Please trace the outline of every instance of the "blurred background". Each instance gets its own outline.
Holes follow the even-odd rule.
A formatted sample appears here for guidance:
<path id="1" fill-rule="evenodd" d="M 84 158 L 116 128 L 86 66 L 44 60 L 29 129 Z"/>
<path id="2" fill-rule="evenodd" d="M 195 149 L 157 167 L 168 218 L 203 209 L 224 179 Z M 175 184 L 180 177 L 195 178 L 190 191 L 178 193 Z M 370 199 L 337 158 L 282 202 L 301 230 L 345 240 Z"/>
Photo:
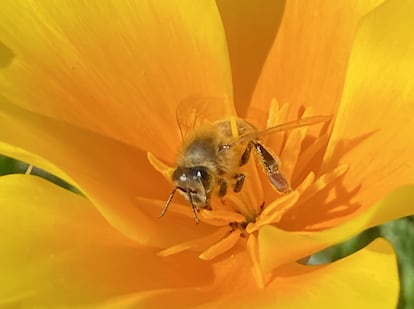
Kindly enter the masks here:
<path id="1" fill-rule="evenodd" d="M 327 249 L 317 254 L 312 257 L 313 262 L 319 264 L 334 261 L 350 254 L 365 246 L 374 239 L 378 237 L 383 237 L 392 243 L 397 254 L 400 274 L 400 279 L 401 285 L 400 294 L 399 309 L 414 309 L 414 217 L 409 217 L 394 221 L 372 228 L 349 240 L 343 243 Z M 0 155 L 0 176 L 15 173 L 25 173 L 28 169 L 28 164 Z M 47 179 L 63 187 L 73 191 L 78 192 L 75 188 L 66 183 L 60 179 L 44 171 L 34 167 L 30 173 Z"/>

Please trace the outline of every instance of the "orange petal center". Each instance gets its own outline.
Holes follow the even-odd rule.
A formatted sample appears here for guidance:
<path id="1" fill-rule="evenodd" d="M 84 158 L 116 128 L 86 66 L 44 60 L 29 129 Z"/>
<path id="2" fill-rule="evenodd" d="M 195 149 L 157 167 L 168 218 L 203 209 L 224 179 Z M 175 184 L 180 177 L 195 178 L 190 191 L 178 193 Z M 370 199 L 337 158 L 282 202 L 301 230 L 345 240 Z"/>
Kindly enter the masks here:
<path id="1" fill-rule="evenodd" d="M 328 141 L 328 127 L 325 123 L 324 128 L 317 130 L 315 126 L 309 127 L 305 126 L 265 138 L 263 142 L 273 151 L 279 151 L 281 164 L 280 170 L 290 183 L 293 190 L 286 194 L 279 193 L 271 185 L 267 179 L 266 171 L 260 171 L 254 161 L 250 160 L 246 166 L 241 168 L 246 177 L 242 191 L 238 193 L 229 192 L 224 198 L 212 197 L 211 204 L 211 209 L 202 209 L 198 211 L 200 222 L 218 227 L 216 232 L 204 237 L 177 244 L 160 252 L 160 256 L 167 256 L 187 250 L 191 250 L 201 252 L 199 258 L 206 260 L 211 260 L 229 251 L 237 245 L 241 245 L 249 252 L 253 274 L 256 279 L 258 286 L 263 287 L 266 280 L 261 268 L 258 256 L 257 235 L 261 228 L 267 225 L 272 225 L 293 231 L 298 225 L 305 229 L 307 223 L 300 224 L 296 222 L 293 214 L 297 211 L 309 211 L 309 207 L 315 202 L 314 197 L 326 188 L 335 187 L 343 174 L 347 172 L 347 165 L 340 165 L 329 171 L 319 175 L 320 159 Z M 287 121 L 283 117 L 286 106 L 279 107 L 278 103 L 273 99 L 266 126 L 271 127 Z M 152 155 L 148 153 L 148 159 L 155 169 L 171 181 L 172 169 Z M 310 111 L 306 110 L 299 116 L 301 118 L 310 116 Z M 182 209 L 175 210 L 173 206 L 169 211 L 181 213 Z M 324 221 L 327 217 L 320 214 L 319 220 Z M 192 214 L 190 205 L 187 213 Z M 289 222 L 296 223 L 289 226 Z"/>

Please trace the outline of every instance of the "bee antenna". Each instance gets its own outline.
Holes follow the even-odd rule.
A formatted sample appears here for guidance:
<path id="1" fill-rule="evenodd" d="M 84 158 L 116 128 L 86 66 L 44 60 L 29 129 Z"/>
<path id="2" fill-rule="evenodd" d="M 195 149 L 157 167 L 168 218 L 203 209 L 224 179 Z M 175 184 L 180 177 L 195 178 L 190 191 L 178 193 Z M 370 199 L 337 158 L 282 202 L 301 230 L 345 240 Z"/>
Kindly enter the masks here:
<path id="1" fill-rule="evenodd" d="M 157 217 L 159 218 L 163 217 L 165 214 L 174 196 L 177 189 L 178 188 L 174 188 L 174 189 L 170 194 L 165 205 L 164 206 L 159 216 Z"/>

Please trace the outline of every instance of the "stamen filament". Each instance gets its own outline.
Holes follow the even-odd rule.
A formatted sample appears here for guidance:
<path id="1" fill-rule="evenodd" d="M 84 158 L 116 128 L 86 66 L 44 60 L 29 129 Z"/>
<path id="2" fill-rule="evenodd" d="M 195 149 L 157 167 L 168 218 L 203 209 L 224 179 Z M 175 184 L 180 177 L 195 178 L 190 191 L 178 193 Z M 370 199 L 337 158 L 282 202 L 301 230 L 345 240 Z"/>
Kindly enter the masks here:
<path id="1" fill-rule="evenodd" d="M 230 204 L 233 209 L 241 214 L 246 218 L 249 214 L 249 210 L 245 202 L 241 197 L 240 195 L 233 194 L 225 196 L 226 204 Z"/>
<path id="2" fill-rule="evenodd" d="M 297 163 L 298 159 L 301 149 L 301 145 L 306 135 L 307 127 L 302 127 L 304 128 L 297 129 L 291 132 L 291 133 L 288 137 L 280 157 L 283 163 L 282 168 L 283 173 L 287 180 L 291 182 L 294 170 Z"/>
<path id="3" fill-rule="evenodd" d="M 225 237 L 215 244 L 210 247 L 201 254 L 199 256 L 200 259 L 206 260 L 210 260 L 224 253 L 234 247 L 239 240 L 241 236 L 240 232 L 235 230 L 231 232 Z"/>
<path id="4" fill-rule="evenodd" d="M 279 124 L 286 122 L 288 120 L 289 104 L 280 105 L 275 97 L 271 101 L 270 108 L 267 121 L 267 128 L 273 127 Z M 280 153 L 281 151 L 284 140 L 284 134 L 279 134 L 281 135 L 268 136 L 264 138 L 266 145 L 276 153 Z"/>
<path id="5" fill-rule="evenodd" d="M 229 233 L 229 227 L 224 227 L 219 229 L 213 233 L 201 238 L 178 244 L 158 252 L 158 256 L 169 256 L 183 251 L 190 250 L 198 251 L 199 250 L 203 250 L 213 244 L 220 241 L 224 237 Z"/>
<path id="6" fill-rule="evenodd" d="M 246 191 L 247 193 L 247 202 L 250 208 L 254 208 L 248 212 L 255 215 L 261 212 L 260 206 L 263 200 L 264 196 L 263 185 L 259 174 L 260 170 L 257 167 L 256 163 L 252 159 L 248 164 L 249 172 L 247 175 L 246 186 L 250 186 L 251 189 Z"/>
<path id="7" fill-rule="evenodd" d="M 242 215 L 233 211 L 229 210 L 206 210 L 202 209 L 200 213 L 205 222 L 209 224 L 218 226 L 223 225 L 227 225 L 232 222 L 236 222 L 240 223 L 245 221 L 245 217 Z"/>
<path id="8" fill-rule="evenodd" d="M 260 262 L 258 247 L 258 243 L 257 238 L 255 234 L 250 234 L 248 239 L 247 242 L 247 250 L 249 254 L 252 264 L 252 272 L 257 284 L 259 288 L 264 288 L 266 282 L 264 276 L 263 271 L 261 267 Z"/>
<path id="9" fill-rule="evenodd" d="M 347 164 L 341 164 L 331 171 L 324 174 L 318 178 L 317 179 L 304 193 L 300 201 L 301 204 L 306 201 L 310 198 L 315 194 L 323 189 L 338 178 L 344 174 L 345 174 L 349 167 L 349 165 Z"/>
<path id="10" fill-rule="evenodd" d="M 310 172 L 306 177 L 301 183 L 301 184 L 296 187 L 296 191 L 297 191 L 301 194 L 307 190 L 312 184 L 314 182 L 315 176 L 314 172 Z"/>
<path id="11" fill-rule="evenodd" d="M 328 134 L 324 134 L 317 138 L 313 144 L 312 144 L 301 153 L 298 160 L 294 173 L 292 177 L 292 182 L 294 182 L 304 176 L 303 174 L 306 172 L 306 167 L 310 166 L 310 164 L 312 160 L 326 145 L 329 140 L 329 138 Z"/>
<path id="12" fill-rule="evenodd" d="M 246 229 L 247 233 L 251 233 L 259 229 L 260 227 L 280 221 L 281 218 L 285 212 L 289 209 L 299 200 L 300 194 L 298 191 L 293 191 L 281 197 L 276 200 L 272 203 L 265 207 L 261 214 L 256 218 L 256 222 L 248 225 Z"/>

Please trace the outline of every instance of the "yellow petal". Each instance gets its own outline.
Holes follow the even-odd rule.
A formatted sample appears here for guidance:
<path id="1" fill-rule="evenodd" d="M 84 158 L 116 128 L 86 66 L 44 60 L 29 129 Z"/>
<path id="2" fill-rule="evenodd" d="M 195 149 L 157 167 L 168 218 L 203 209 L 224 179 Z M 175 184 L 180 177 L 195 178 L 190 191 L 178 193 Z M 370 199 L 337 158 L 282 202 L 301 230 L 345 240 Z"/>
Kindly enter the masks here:
<path id="1" fill-rule="evenodd" d="M 392 0 L 385 3 L 365 17 L 359 28 L 351 55 L 343 97 L 325 159 L 325 169 L 329 169 L 341 162 L 349 164 L 350 168 L 343 178 L 343 186 L 354 193 L 351 201 L 361 207 L 369 207 L 385 194 L 402 185 L 414 183 L 414 166 L 413 162 L 414 150 L 414 103 L 414 31 L 414 21 L 411 14 L 414 10 L 414 2 L 408 1 Z"/>
<path id="2" fill-rule="evenodd" d="M 225 278 L 226 272 L 223 273 L 223 283 L 220 288 L 212 289 L 208 288 L 202 289 L 162 290 L 131 294 L 105 303 L 105 309 L 122 308 L 163 308 L 163 307 L 204 309 L 209 308 L 283 308 L 336 308 L 340 309 L 357 308 L 371 308 L 390 309 L 396 307 L 398 300 L 398 274 L 396 258 L 390 245 L 383 240 L 379 239 L 355 254 L 331 264 L 323 266 L 307 266 L 295 264 L 282 268 L 269 285 L 262 289 L 258 288 L 251 288 L 247 282 L 239 281 L 228 282 Z M 243 273 L 243 268 L 233 261 L 231 268 Z"/>
<path id="3" fill-rule="evenodd" d="M 290 118 L 297 119 L 298 107 L 303 106 L 312 106 L 315 114 L 327 114 L 334 113 L 338 107 L 343 86 L 344 79 L 355 30 L 360 17 L 377 5 L 383 0 L 363 1 L 307 1 L 295 0 L 286 2 L 283 18 L 275 41 L 270 51 L 258 83 L 249 111 L 249 117 L 254 119 L 261 116 L 262 120 L 257 123 L 265 124 L 265 115 L 273 97 L 283 104 L 287 103 L 291 105 Z"/>
<path id="4" fill-rule="evenodd" d="M 9 65 L 14 57 L 14 55 L 12 51 L 0 41 L 0 68 L 4 67 Z"/>
<path id="5" fill-rule="evenodd" d="M 230 59 L 233 81 L 234 100 L 239 117 L 245 115 L 262 68 L 270 48 L 274 40 L 283 14 L 284 6 L 284 1 L 269 1 L 265 0 L 247 1 L 233 1 L 217 0 L 217 5 L 222 19 L 228 47 Z"/>
<path id="6" fill-rule="evenodd" d="M 191 225 L 185 225 L 179 220 L 171 220 L 169 224 L 164 224 L 157 218 L 162 208 L 153 203 L 154 198 L 158 200 L 166 199 L 170 190 L 169 184 L 150 165 L 147 160 L 146 153 L 130 146 L 83 129 L 78 128 L 37 114 L 32 113 L 6 102 L 2 100 L 0 111 L 0 119 L 2 126 L 0 133 L 0 139 L 7 145 L 11 144 L 26 151 L 16 158 L 27 159 L 26 153 L 32 153 L 42 169 L 52 166 L 57 167 L 88 197 L 107 220 L 114 226 L 130 238 L 142 244 L 149 244 L 162 247 L 168 246 L 188 240 L 189 234 L 199 237 L 204 236 L 206 231 L 204 226 L 196 229 Z M 7 149 L 3 149 L 7 154 L 12 155 Z M 146 200 L 137 198 L 145 196 Z"/>
<path id="7" fill-rule="evenodd" d="M 226 44 L 219 14 L 214 1 L 165 1 L 152 4 L 145 1 L 120 2 L 114 0 L 78 2 L 62 0 L 58 6 L 52 1 L 32 2 L 7 0 L 0 3 L 0 41 L 16 55 L 12 63 L 0 72 L 0 92 L 12 102 L 32 111 L 63 120 L 75 125 L 95 131 L 128 143 L 144 150 L 159 154 L 171 153 L 179 136 L 175 115 L 177 103 L 190 96 L 212 96 L 231 99 L 231 78 Z M 221 105 L 211 106 L 212 112 L 223 116 L 233 114 L 232 100 L 224 100 Z"/>
<path id="8" fill-rule="evenodd" d="M 287 263 L 299 260 L 304 257 L 308 256 L 334 244 L 344 241 L 370 227 L 375 226 L 386 221 L 414 214 L 414 186 L 406 186 L 398 189 L 389 194 L 382 200 L 371 207 L 360 212 L 353 218 L 339 225 L 332 228 L 313 232 L 305 232 L 285 231 L 272 226 L 266 226 L 259 230 L 259 244 L 261 260 L 265 271 L 269 271 Z"/>
<path id="9" fill-rule="evenodd" d="M 0 308 L 90 308 L 98 308 L 90 304 L 101 303 L 109 299 L 126 294 L 144 290 L 187 287 L 206 283 L 211 280 L 212 270 L 207 264 L 202 262 L 194 255 L 182 254 L 178 257 L 161 258 L 156 256 L 156 249 L 137 246 L 111 227 L 85 198 L 62 189 L 38 177 L 25 175 L 0 176 L 0 241 L 2 253 L 0 257 Z"/>
<path id="10" fill-rule="evenodd" d="M 366 248 L 353 255 L 329 265 L 314 267 L 299 265 L 292 265 L 281 269 L 275 276 L 272 282 L 265 288 L 261 290 L 241 293 L 223 298 L 217 298 L 218 300 L 210 305 L 218 307 L 253 308 L 366 308 L 395 308 L 398 301 L 398 274 L 396 258 L 390 245 L 383 240 L 377 240 Z"/>

